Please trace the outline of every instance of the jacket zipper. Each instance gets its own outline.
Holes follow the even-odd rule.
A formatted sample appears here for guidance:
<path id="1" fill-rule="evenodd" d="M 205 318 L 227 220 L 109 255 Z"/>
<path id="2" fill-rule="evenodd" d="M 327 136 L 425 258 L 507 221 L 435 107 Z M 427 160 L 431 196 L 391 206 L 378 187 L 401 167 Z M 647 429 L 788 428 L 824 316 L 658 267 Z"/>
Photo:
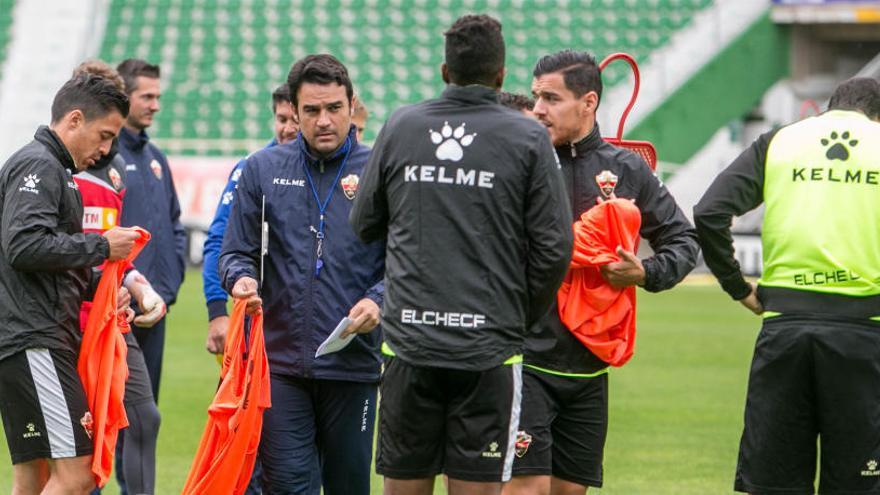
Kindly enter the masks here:
<path id="1" fill-rule="evenodd" d="M 314 315 L 313 303 L 314 299 L 315 281 L 316 277 L 312 274 L 317 261 L 317 244 L 318 240 L 315 236 L 313 243 L 311 262 L 307 268 L 306 273 L 309 279 L 307 294 L 307 311 L 303 326 L 305 327 L 304 340 L 310 344 L 303 347 L 303 365 L 305 377 L 312 378 L 313 374 L 312 366 L 314 358 L 314 353 L 310 353 L 312 341 L 312 326 Z M 316 187 L 320 199 L 323 182 L 324 164 L 323 159 L 318 161 L 320 173 Z M 316 206 L 320 212 L 320 205 L 316 205 Z"/>

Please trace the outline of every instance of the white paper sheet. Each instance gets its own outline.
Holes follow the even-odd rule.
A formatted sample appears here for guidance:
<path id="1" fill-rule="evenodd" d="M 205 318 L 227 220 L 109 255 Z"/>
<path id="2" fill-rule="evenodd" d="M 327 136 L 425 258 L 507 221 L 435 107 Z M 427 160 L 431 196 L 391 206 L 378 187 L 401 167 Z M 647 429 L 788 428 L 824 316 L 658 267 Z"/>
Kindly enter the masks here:
<path id="1" fill-rule="evenodd" d="M 357 334 L 351 334 L 345 338 L 341 336 L 344 331 L 352 321 L 349 317 L 344 317 L 328 337 L 318 348 L 315 355 L 316 358 L 329 353 L 337 352 L 345 348 L 356 335 Z"/>

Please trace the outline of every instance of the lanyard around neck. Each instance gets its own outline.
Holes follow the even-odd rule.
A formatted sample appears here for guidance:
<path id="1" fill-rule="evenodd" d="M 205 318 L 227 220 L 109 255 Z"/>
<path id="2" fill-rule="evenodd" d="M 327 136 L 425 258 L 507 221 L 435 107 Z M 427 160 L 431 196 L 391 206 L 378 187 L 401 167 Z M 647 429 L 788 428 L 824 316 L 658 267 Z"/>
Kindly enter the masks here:
<path id="1" fill-rule="evenodd" d="M 319 225 L 317 229 L 313 226 L 310 226 L 310 231 L 314 233 L 317 241 L 316 252 L 315 276 L 318 276 L 323 265 L 322 259 L 325 221 L 325 212 L 333 196 L 336 187 L 346 166 L 352 147 L 350 137 L 347 137 L 345 144 L 345 154 L 335 178 L 323 202 L 321 201 L 318 190 L 310 172 L 308 160 L 303 160 L 303 165 L 308 182 L 314 199 L 319 208 Z"/>

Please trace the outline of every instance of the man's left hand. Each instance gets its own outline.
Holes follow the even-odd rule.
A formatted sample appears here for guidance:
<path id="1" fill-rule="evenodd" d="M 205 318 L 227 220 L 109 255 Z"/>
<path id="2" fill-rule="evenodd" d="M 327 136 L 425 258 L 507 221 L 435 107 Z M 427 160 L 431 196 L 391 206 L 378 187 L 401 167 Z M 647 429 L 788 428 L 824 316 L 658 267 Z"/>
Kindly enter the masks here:
<path id="1" fill-rule="evenodd" d="M 619 246 L 616 251 L 621 261 L 607 264 L 600 267 L 601 274 L 612 287 L 619 289 L 634 285 L 644 285 L 646 274 L 641 260 L 632 252 L 625 250 Z"/>
<path id="2" fill-rule="evenodd" d="M 380 308 L 375 302 L 368 298 L 363 298 L 351 309 L 348 317 L 353 321 L 343 333 L 344 337 L 354 333 L 369 333 L 377 327 L 380 321 Z"/>
<path id="3" fill-rule="evenodd" d="M 147 286 L 141 293 L 137 301 L 142 313 L 141 315 L 134 318 L 134 323 L 138 326 L 144 328 L 150 328 L 160 321 L 166 313 L 167 309 L 165 302 L 151 287 Z"/>

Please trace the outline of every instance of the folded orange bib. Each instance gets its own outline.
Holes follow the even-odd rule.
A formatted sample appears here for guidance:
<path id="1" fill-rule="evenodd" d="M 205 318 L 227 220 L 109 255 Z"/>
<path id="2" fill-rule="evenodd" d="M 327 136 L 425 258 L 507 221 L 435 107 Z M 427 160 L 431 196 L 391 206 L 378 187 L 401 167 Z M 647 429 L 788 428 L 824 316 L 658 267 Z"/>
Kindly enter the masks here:
<path id="1" fill-rule="evenodd" d="M 602 276 L 599 267 L 608 263 L 621 261 L 615 250 L 619 246 L 628 251 L 636 252 L 641 220 L 640 210 L 628 199 L 613 199 L 602 203 L 585 212 L 574 225 L 574 249 L 569 271 L 558 292 L 557 299 L 560 319 L 578 339 L 598 357 L 609 364 L 618 367 L 626 363 L 633 355 L 635 336 L 635 288 L 614 289 Z"/>
<path id="2" fill-rule="evenodd" d="M 90 425 L 85 418 L 83 424 L 94 443 L 92 469 L 97 486 L 102 487 L 106 483 L 112 469 L 114 453 L 119 430 L 129 426 L 123 403 L 125 384 L 128 377 L 127 357 L 127 346 L 122 335 L 123 331 L 127 332 L 129 327 L 124 314 L 117 311 L 118 291 L 126 270 L 150 239 L 150 234 L 145 230 L 137 228 L 140 236 L 126 259 L 106 263 L 85 325 L 78 363 L 78 372 L 85 390 L 92 418 Z"/>
<path id="3" fill-rule="evenodd" d="M 182 493 L 186 495 L 239 495 L 244 493 L 251 478 L 261 434 L 263 411 L 271 406 L 269 372 L 263 337 L 263 313 L 251 316 L 250 345 L 246 346 L 244 328 L 246 299 L 237 299 L 230 319 L 221 372 L 221 384 L 208 411 L 208 420 Z"/>

